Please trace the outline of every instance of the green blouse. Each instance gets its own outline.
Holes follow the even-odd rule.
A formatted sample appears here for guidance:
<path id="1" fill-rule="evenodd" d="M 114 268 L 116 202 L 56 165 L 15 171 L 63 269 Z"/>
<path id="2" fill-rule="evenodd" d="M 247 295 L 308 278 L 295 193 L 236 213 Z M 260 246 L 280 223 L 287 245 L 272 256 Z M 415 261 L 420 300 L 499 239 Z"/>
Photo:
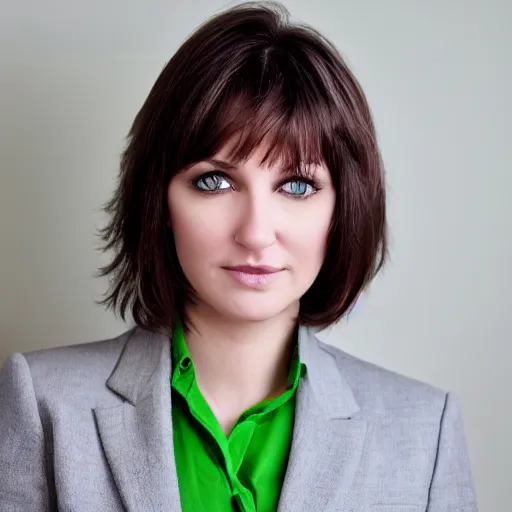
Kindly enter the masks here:
<path id="1" fill-rule="evenodd" d="M 201 392 L 196 381 L 193 363 L 184 338 L 183 328 L 180 323 L 174 331 L 172 345 L 173 370 L 171 379 L 172 391 L 172 411 L 175 460 L 183 512 L 272 512 L 276 510 L 285 473 L 292 439 L 295 405 L 295 393 L 305 366 L 299 361 L 298 348 L 296 348 L 289 373 L 290 387 L 278 397 L 259 403 L 245 411 L 239 418 L 228 437 L 224 433 Z"/>

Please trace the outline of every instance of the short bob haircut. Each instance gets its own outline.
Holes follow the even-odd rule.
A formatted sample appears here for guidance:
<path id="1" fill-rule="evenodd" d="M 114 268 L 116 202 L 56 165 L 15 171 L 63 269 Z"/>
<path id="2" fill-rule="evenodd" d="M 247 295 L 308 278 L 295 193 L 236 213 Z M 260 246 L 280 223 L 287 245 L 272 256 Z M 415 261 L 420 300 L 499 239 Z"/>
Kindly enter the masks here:
<path id="1" fill-rule="evenodd" d="M 183 169 L 215 154 L 229 141 L 235 140 L 230 157 L 235 164 L 247 159 L 263 140 L 270 142 L 262 162 L 271 165 L 276 162 L 285 169 L 300 174 L 305 162 L 322 162 L 329 168 L 336 194 L 334 213 L 328 236 L 325 261 L 314 283 L 301 298 L 298 323 L 322 329 L 334 324 L 355 305 L 357 298 L 387 260 L 387 236 L 384 171 L 370 109 L 360 86 L 335 47 L 314 29 L 302 24 L 291 24 L 287 9 L 275 2 L 249 2 L 227 9 L 206 21 L 184 42 L 161 72 L 132 125 L 121 160 L 118 185 L 112 197 L 104 206 L 110 220 L 100 231 L 103 251 L 114 250 L 112 262 L 100 269 L 98 275 L 109 277 L 110 288 L 100 303 L 119 313 L 124 320 L 128 308 L 136 324 L 148 330 L 172 329 L 177 314 L 185 324 L 184 307 L 187 300 L 194 301 L 193 292 L 181 269 L 168 223 L 167 191 L 170 180 Z"/>

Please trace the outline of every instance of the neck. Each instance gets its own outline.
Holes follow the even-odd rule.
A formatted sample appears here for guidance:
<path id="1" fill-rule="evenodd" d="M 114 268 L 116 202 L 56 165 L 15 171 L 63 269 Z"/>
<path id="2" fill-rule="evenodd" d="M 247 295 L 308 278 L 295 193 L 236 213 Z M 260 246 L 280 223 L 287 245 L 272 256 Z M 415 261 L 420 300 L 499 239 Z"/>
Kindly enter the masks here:
<path id="1" fill-rule="evenodd" d="M 189 328 L 185 333 L 187 345 L 194 363 L 197 381 L 201 391 L 214 411 L 221 415 L 229 415 L 228 408 L 234 416 L 260 401 L 280 394 L 286 389 L 290 362 L 293 352 L 293 336 L 296 326 L 298 307 L 263 322 L 244 322 L 228 320 L 214 312 L 210 312 L 198 305 L 186 309 Z"/>

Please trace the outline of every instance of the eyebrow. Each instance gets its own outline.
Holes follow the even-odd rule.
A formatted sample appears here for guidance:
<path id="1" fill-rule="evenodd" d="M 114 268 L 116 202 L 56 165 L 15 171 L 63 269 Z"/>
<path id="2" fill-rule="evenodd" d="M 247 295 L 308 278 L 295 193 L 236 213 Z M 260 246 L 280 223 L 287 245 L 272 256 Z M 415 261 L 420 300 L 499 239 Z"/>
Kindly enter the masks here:
<path id="1" fill-rule="evenodd" d="M 197 163 L 208 163 L 215 167 L 222 169 L 226 171 L 230 171 L 237 170 L 238 166 L 228 161 L 217 159 L 219 158 L 207 158 Z M 290 171 L 286 169 L 281 169 L 281 173 L 286 175 L 290 173 Z M 311 164 L 316 171 L 317 163 L 311 162 Z M 303 174 L 299 173 L 298 176 L 304 176 Z"/>
<path id="2" fill-rule="evenodd" d="M 219 167 L 225 170 L 233 170 L 237 169 L 237 166 L 229 162 L 213 158 L 208 158 L 202 161 L 208 163 L 209 163 L 214 166 Z"/>

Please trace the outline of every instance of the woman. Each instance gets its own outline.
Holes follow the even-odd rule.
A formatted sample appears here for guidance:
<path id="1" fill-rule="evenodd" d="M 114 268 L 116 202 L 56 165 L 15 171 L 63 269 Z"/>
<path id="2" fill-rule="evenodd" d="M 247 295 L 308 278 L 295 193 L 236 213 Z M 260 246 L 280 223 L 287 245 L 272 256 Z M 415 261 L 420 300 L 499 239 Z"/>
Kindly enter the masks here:
<path id="1" fill-rule="evenodd" d="M 185 42 L 163 70 L 133 124 L 122 160 L 119 185 L 107 208 L 111 220 L 102 233 L 106 250 L 115 250 L 115 258 L 100 274 L 110 277 L 111 289 L 103 302 L 123 315 L 130 311 L 137 327 L 113 339 L 10 356 L 0 373 L 0 511 L 256 511 L 260 512 L 377 511 L 475 512 L 476 506 L 459 406 L 452 394 L 372 365 L 318 341 L 312 329 L 329 327 L 345 315 L 385 262 L 387 256 L 384 175 L 370 112 L 362 90 L 335 48 L 313 29 L 289 23 L 286 10 L 276 4 L 241 4 L 210 19 Z"/>

